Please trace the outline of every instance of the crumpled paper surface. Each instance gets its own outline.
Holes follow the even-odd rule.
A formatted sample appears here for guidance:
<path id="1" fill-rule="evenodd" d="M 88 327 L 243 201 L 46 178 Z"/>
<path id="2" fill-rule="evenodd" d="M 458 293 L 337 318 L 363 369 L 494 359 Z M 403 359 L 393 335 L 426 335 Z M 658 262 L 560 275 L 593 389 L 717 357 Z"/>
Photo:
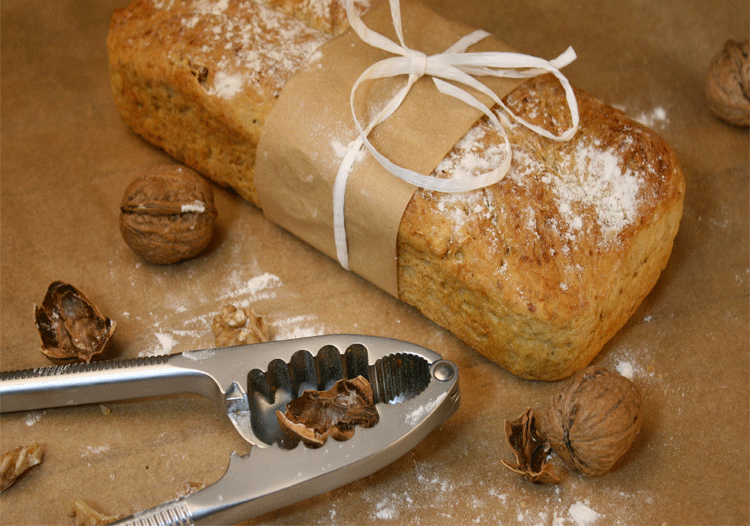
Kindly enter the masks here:
<path id="1" fill-rule="evenodd" d="M 564 71 L 572 83 L 656 129 L 677 152 L 687 180 L 685 211 L 671 260 L 653 292 L 594 362 L 631 376 L 644 397 L 643 428 L 634 445 L 611 474 L 594 479 L 571 474 L 557 487 L 533 486 L 500 464 L 513 458 L 503 440 L 503 422 L 529 407 L 541 408 L 556 385 L 521 380 L 505 372 L 420 315 L 265 219 L 262 213 L 233 194 L 217 188 L 218 231 L 210 250 L 201 258 L 165 268 L 144 263 L 124 245 L 117 228 L 118 208 L 125 187 L 144 167 L 171 160 L 125 128 L 110 99 L 104 43 L 112 10 L 127 0 L 83 0 L 75 3 L 2 1 L 0 168 L 0 370 L 47 366 L 33 324 L 33 309 L 54 279 L 78 286 L 118 326 L 109 357 L 119 359 L 212 346 L 211 319 L 226 304 L 251 305 L 271 325 L 272 339 L 342 331 L 398 337 L 430 348 L 459 365 L 462 396 L 460 410 L 412 451 L 386 469 L 337 490 L 251 520 L 248 524 L 549 524 L 582 526 L 598 524 L 746 524 L 750 522 L 749 403 L 750 316 L 747 309 L 750 286 L 748 131 L 726 125 L 711 115 L 703 93 L 703 78 L 711 58 L 726 40 L 748 35 L 748 5 L 744 2 L 633 3 L 483 2 L 472 0 L 426 0 L 442 16 L 487 30 L 519 51 L 550 58 L 572 44 L 580 58 Z M 221 477 L 233 450 L 245 454 L 249 449 L 212 402 L 190 395 L 0 415 L 0 450 L 36 441 L 45 446 L 45 459 L 0 496 L 0 518 L 4 524 L 69 524 L 64 503 L 78 497 L 108 516 L 129 514 L 176 497 L 186 483 L 209 484 Z"/>

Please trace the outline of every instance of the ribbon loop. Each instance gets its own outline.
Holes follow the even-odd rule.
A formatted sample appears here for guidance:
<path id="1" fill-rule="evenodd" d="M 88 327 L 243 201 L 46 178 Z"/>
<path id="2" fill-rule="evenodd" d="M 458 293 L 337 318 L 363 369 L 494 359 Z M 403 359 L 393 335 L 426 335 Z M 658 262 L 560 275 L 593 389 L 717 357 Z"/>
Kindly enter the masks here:
<path id="1" fill-rule="evenodd" d="M 368 28 L 354 9 L 354 0 L 346 0 L 346 10 L 350 26 L 363 42 L 397 56 L 375 63 L 362 73 L 351 88 L 350 107 L 358 135 L 350 144 L 337 172 L 333 190 L 334 234 L 338 261 L 342 267 L 349 269 L 344 210 L 344 204 L 347 180 L 358 153 L 363 146 L 390 173 L 415 186 L 442 192 L 463 192 L 482 188 L 496 183 L 502 179 L 510 169 L 512 154 L 510 143 L 500 118 L 508 124 L 504 114 L 494 112 L 467 91 L 455 85 L 461 84 L 482 93 L 520 124 L 540 135 L 553 140 L 567 141 L 576 133 L 579 122 L 578 105 L 571 85 L 559 70 L 576 59 L 575 52 L 570 47 L 558 57 L 550 61 L 524 54 L 504 52 L 467 52 L 469 47 L 490 36 L 486 31 L 477 30 L 461 38 L 443 53 L 429 56 L 422 52 L 408 48 L 404 41 L 399 0 L 389 0 L 392 17 L 398 43 Z M 368 139 L 370 132 L 394 113 L 404 100 L 416 81 L 425 76 L 430 76 L 440 92 L 458 99 L 482 112 L 503 138 L 508 152 L 500 165 L 491 171 L 469 179 L 443 179 L 421 174 L 395 164 L 377 150 Z M 563 86 L 571 115 L 571 127 L 558 136 L 513 114 L 496 94 L 475 78 L 483 76 L 514 78 L 530 78 L 545 72 L 553 74 Z M 408 75 L 407 85 L 398 92 L 364 129 L 356 116 L 354 105 L 357 89 L 366 80 Z"/>

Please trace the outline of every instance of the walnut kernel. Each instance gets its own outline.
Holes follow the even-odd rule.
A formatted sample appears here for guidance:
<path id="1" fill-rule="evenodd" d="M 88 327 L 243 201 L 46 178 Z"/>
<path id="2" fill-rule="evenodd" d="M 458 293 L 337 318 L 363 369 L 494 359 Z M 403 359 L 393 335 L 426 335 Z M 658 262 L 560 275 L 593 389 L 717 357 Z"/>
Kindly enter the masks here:
<path id="1" fill-rule="evenodd" d="M 630 447 L 639 432 L 641 421 L 641 398 L 634 385 L 629 379 L 600 367 L 591 366 L 579 371 L 550 398 L 545 414 L 540 426 L 553 450 L 569 468 L 577 470 L 587 475 L 596 476 L 606 473 Z"/>
<path id="2" fill-rule="evenodd" d="M 150 262 L 160 264 L 169 264 L 197 256 L 207 248 L 212 238 L 215 220 L 217 216 L 212 188 L 208 182 L 193 170 L 177 165 L 163 165 L 148 169 L 132 182 L 126 190 L 121 204 L 120 223 L 121 235 L 130 248 Z"/>
<path id="3" fill-rule="evenodd" d="M 372 387 L 368 380 L 361 375 L 351 380 L 343 379 L 338 381 L 327 391 L 306 391 L 299 397 L 288 403 L 286 413 L 276 412 L 277 419 L 282 430 L 312 447 L 320 447 L 331 437 L 340 441 L 352 438 L 356 424 L 368 429 L 379 422 L 379 415 L 375 406 Z"/>
<path id="4" fill-rule="evenodd" d="M 231 304 L 223 307 L 220 313 L 213 318 L 212 331 L 216 338 L 215 343 L 216 347 L 226 347 L 266 342 L 270 339 L 270 329 L 264 318 L 258 315 L 250 308 L 238 308 Z"/>
<path id="5" fill-rule="evenodd" d="M 4 453 L 0 458 L 0 491 L 3 491 L 12 486 L 21 475 L 30 468 L 41 463 L 44 451 L 43 447 L 34 442 L 26 446 L 20 446 Z"/>
<path id="6" fill-rule="evenodd" d="M 116 521 L 124 517 L 121 516 L 110 516 L 96 510 L 86 502 L 81 499 L 72 499 L 64 503 L 64 508 L 67 515 L 73 519 L 75 526 L 102 526 Z"/>
<path id="7" fill-rule="evenodd" d="M 81 291 L 71 285 L 56 280 L 49 287 L 41 306 L 35 306 L 35 320 L 42 344 L 41 351 L 55 363 L 66 363 L 80 360 L 88 362 L 96 355 L 103 353 L 107 348 L 116 327 L 116 322 L 103 316 Z"/>
<path id="8" fill-rule="evenodd" d="M 706 93 L 710 109 L 718 117 L 731 124 L 744 127 L 750 126 L 750 40 L 739 42 L 730 39 L 725 44 L 722 50 L 712 59 L 706 78 Z"/>

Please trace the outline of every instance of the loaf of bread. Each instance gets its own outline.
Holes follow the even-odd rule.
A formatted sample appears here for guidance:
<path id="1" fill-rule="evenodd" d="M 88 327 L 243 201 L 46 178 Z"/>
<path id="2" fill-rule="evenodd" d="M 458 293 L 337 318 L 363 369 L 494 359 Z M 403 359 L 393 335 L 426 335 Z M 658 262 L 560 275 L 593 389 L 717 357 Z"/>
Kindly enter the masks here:
<path id="1" fill-rule="evenodd" d="M 460 194 L 444 194 L 418 189 L 403 215 L 398 234 L 398 296 L 508 371 L 525 378 L 551 380 L 567 377 L 588 364 L 628 319 L 655 284 L 670 255 L 682 212 L 684 178 L 673 151 L 652 131 L 582 91 L 576 91 L 581 121 L 578 133 L 568 142 L 551 141 L 517 124 L 508 129 L 514 153 L 511 170 L 503 180 L 488 188 Z M 319 47 L 348 26 L 341 0 L 227 0 L 212 3 L 200 0 L 135 0 L 129 7 L 114 12 L 107 44 L 114 101 L 125 122 L 138 134 L 217 183 L 232 188 L 257 206 L 261 206 L 254 184 L 255 152 L 264 122 L 286 82 Z M 571 124 L 563 90 L 553 76 L 540 76 L 524 82 L 503 99 L 515 114 L 557 134 Z M 438 178 L 485 171 L 503 154 L 503 142 L 486 118 L 479 120 L 432 174 Z M 369 7 L 365 0 L 356 5 L 362 12 Z"/>

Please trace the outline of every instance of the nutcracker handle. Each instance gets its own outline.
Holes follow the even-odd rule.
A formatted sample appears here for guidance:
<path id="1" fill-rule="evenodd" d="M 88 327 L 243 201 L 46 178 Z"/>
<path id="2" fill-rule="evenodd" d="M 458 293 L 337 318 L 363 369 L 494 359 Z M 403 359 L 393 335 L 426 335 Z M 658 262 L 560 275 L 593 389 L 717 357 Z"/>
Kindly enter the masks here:
<path id="1" fill-rule="evenodd" d="M 212 377 L 200 369 L 173 365 L 175 355 L 162 355 L 124 360 L 117 360 L 70 364 L 0 373 L 0 413 L 34 410 L 38 409 L 104 402 L 173 394 L 192 393 L 214 398 L 221 393 L 219 387 Z"/>

